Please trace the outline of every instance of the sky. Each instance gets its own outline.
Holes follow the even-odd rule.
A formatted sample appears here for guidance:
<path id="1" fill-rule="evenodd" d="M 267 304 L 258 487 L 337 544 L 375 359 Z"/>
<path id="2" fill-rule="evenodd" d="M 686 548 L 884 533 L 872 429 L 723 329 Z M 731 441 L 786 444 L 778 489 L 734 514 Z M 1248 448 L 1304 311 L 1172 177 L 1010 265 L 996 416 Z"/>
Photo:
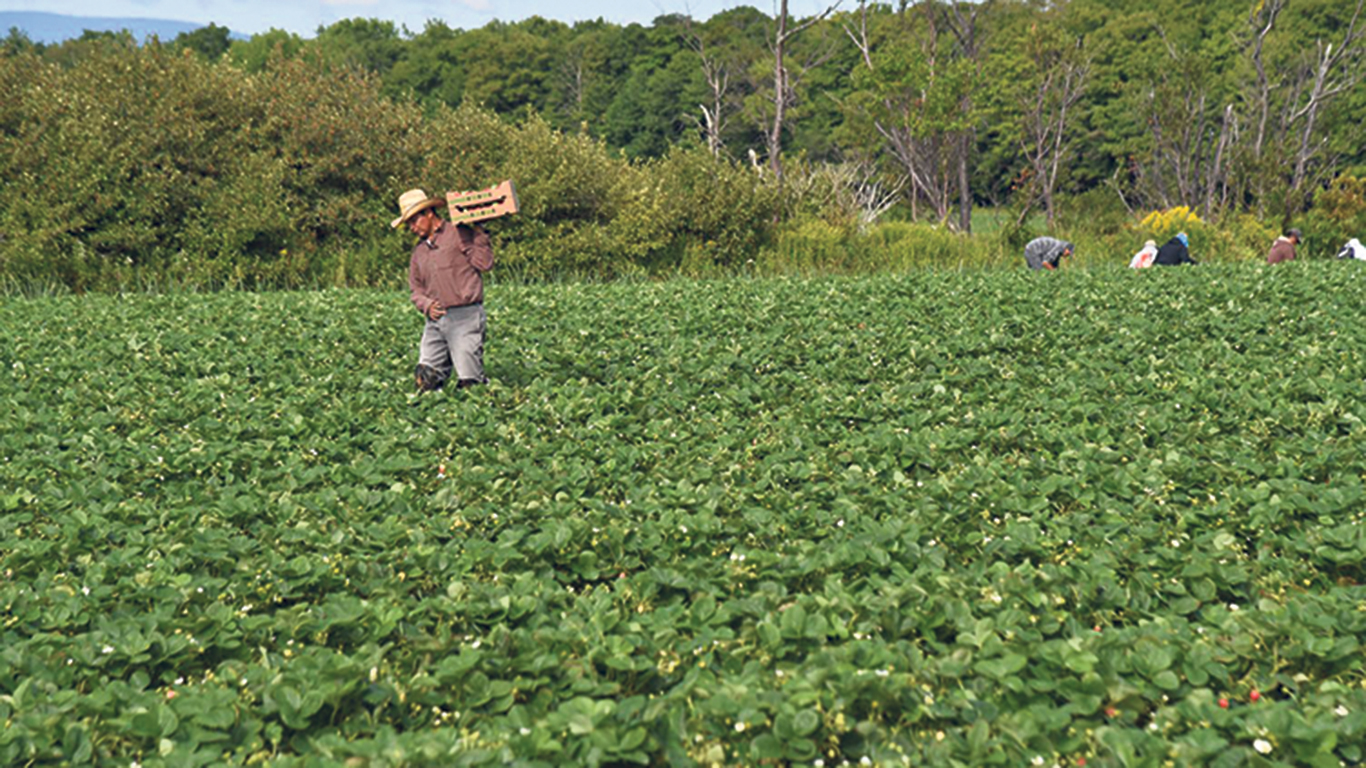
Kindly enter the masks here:
<path id="1" fill-rule="evenodd" d="M 494 19 L 513 22 L 537 15 L 569 23 L 600 18 L 619 24 L 639 23 L 647 25 L 658 16 L 680 12 L 702 21 L 723 10 L 747 4 L 773 16 L 776 11 L 777 0 L 557 0 L 0 0 L 0 11 L 39 11 L 77 16 L 164 19 L 204 24 L 214 23 L 250 36 L 276 27 L 310 38 L 322 27 L 341 19 L 360 17 L 392 21 L 420 33 L 428 19 L 440 19 L 452 28 L 469 29 L 483 26 Z M 795 16 L 811 16 L 827 7 L 821 0 L 789 0 L 789 12 Z M 853 7 L 857 0 L 845 0 L 844 7 Z"/>

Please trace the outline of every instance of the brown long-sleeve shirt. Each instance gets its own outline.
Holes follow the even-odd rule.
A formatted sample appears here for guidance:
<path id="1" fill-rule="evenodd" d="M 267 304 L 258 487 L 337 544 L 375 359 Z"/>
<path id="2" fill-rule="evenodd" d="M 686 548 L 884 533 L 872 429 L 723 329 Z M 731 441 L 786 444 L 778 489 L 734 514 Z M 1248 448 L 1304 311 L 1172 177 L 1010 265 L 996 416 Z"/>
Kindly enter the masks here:
<path id="1" fill-rule="evenodd" d="M 1279 237 L 1275 242 L 1269 252 L 1267 262 L 1269 264 L 1274 264 L 1286 261 L 1294 260 L 1296 256 L 1296 251 L 1294 242 L 1286 237 Z"/>
<path id="2" fill-rule="evenodd" d="M 433 301 L 439 301 L 443 307 L 455 307 L 481 303 L 483 299 L 482 273 L 494 268 L 494 255 L 488 235 L 481 227 L 471 227 L 443 222 L 429 240 L 419 241 L 414 248 L 410 262 L 409 281 L 412 302 L 426 317 Z"/>

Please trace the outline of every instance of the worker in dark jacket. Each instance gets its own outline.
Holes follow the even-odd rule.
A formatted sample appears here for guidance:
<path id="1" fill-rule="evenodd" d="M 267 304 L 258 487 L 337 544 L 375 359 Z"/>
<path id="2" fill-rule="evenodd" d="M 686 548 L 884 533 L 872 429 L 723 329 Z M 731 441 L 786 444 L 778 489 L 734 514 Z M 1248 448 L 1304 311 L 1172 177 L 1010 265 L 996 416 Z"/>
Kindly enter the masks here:
<path id="1" fill-rule="evenodd" d="M 1153 261 L 1153 266 L 1174 266 L 1186 264 L 1198 264 L 1189 256 L 1188 243 L 1188 235 L 1184 232 L 1180 232 L 1159 249 Z"/>

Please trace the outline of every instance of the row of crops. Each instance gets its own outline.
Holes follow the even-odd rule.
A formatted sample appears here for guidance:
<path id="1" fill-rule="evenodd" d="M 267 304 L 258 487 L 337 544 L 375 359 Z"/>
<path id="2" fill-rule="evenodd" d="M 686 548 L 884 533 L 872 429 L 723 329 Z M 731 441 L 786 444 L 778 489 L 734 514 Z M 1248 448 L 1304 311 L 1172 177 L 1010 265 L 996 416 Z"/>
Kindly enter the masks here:
<path id="1" fill-rule="evenodd" d="M 869 278 L 490 288 L 489 387 L 415 396 L 409 378 L 421 322 L 401 294 L 371 291 L 54 298 L 0 304 L 0 762 L 186 766 L 222 763 L 413 765 L 896 765 L 1358 765 L 1366 742 L 1366 532 L 1366 272 L 1320 262 L 1143 272 L 935 273 Z"/>

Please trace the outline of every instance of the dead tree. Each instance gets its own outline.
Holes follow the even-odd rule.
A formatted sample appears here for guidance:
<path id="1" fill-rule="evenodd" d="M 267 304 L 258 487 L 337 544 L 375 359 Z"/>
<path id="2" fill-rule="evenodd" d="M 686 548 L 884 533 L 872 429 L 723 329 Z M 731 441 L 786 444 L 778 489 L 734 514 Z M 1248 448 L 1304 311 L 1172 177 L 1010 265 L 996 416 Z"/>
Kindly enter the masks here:
<path id="1" fill-rule="evenodd" d="M 1261 159 L 1265 145 L 1271 106 L 1271 97 L 1272 85 L 1266 71 L 1266 66 L 1263 55 L 1265 40 L 1272 31 L 1281 12 L 1284 8 L 1286 0 L 1260 0 L 1254 2 L 1250 13 L 1249 24 L 1253 31 L 1250 58 L 1257 76 L 1257 84 L 1250 100 L 1255 111 L 1257 129 L 1254 135 L 1252 153 L 1255 158 Z"/>
<path id="2" fill-rule="evenodd" d="M 926 11 L 922 16 L 926 26 L 917 41 L 924 68 L 914 79 L 877 85 L 877 113 L 871 116 L 871 122 L 900 171 L 910 184 L 909 198 L 913 220 L 919 216 L 918 205 L 922 199 L 927 202 L 940 223 L 949 223 L 954 190 L 962 191 L 961 162 L 962 138 L 955 124 L 962 105 L 961 96 L 952 100 L 952 116 L 934 111 L 942 105 L 940 98 L 942 89 L 956 87 L 945 71 L 953 68 L 952 57 L 940 55 L 941 36 L 936 15 Z M 867 28 L 867 4 L 862 2 L 859 29 L 845 28 L 845 32 L 859 49 L 864 66 L 871 73 L 882 75 L 874 58 Z M 903 3 L 903 7 L 915 8 L 914 3 Z"/>
<path id="3" fill-rule="evenodd" d="M 1042 43 L 1031 45 L 1029 54 L 1035 75 L 1033 84 L 1021 90 L 1019 102 L 1023 122 L 1021 149 L 1031 167 L 1033 192 L 1019 218 L 1023 221 L 1034 201 L 1042 196 L 1049 228 L 1053 226 L 1056 215 L 1054 194 L 1062 163 L 1069 147 L 1068 121 L 1072 109 L 1085 93 L 1089 71 L 1089 62 L 1083 57 L 1081 40 L 1075 46 L 1058 48 Z"/>
<path id="4" fill-rule="evenodd" d="M 720 56 L 709 50 L 705 40 L 693 30 L 690 18 L 686 28 L 685 43 L 697 54 L 710 97 L 710 104 L 698 104 L 701 118 L 691 117 L 703 133 L 709 150 L 713 156 L 719 156 L 724 143 L 722 135 L 728 123 L 728 100 L 730 80 L 730 67 Z"/>
<path id="5" fill-rule="evenodd" d="M 1208 79 L 1202 76 L 1208 65 L 1198 56 L 1179 52 L 1160 27 L 1156 30 L 1166 46 L 1170 65 L 1160 68 L 1159 81 L 1148 91 L 1145 105 L 1153 141 L 1154 162 L 1151 167 L 1151 178 L 1143 179 L 1149 201 L 1168 207 L 1176 203 L 1194 208 L 1199 206 L 1206 217 L 1213 208 L 1216 191 L 1221 191 L 1221 199 L 1226 199 L 1228 176 L 1227 168 L 1229 144 L 1237 127 L 1237 120 L 1231 104 L 1225 105 L 1220 120 L 1213 117 L 1209 106 Z M 1175 188 L 1171 189 L 1167 182 L 1168 173 Z"/>
<path id="6" fill-rule="evenodd" d="M 1306 56 L 1300 67 L 1282 67 L 1280 76 L 1274 79 L 1268 73 L 1269 66 L 1265 58 L 1265 43 L 1274 32 L 1288 0 L 1256 0 L 1252 4 L 1248 19 L 1249 32 L 1247 56 L 1256 74 L 1255 83 L 1246 90 L 1246 98 L 1255 126 L 1250 145 L 1244 149 L 1251 174 L 1251 188 L 1260 210 L 1264 210 L 1269 184 L 1283 185 L 1289 191 L 1291 208 L 1303 207 L 1312 174 L 1313 162 L 1323 149 L 1325 141 L 1316 135 L 1322 111 L 1335 97 L 1356 87 L 1366 73 L 1366 35 L 1361 19 L 1366 0 L 1357 0 L 1340 41 L 1333 43 L 1316 40 L 1312 56 Z M 1287 175 L 1283 160 L 1292 157 L 1293 166 Z"/>
<path id="7" fill-rule="evenodd" d="M 971 4 L 972 11 L 965 15 L 961 3 L 951 2 L 942 11 L 944 21 L 957 39 L 961 56 L 972 63 L 974 70 L 974 83 L 982 75 L 981 42 L 978 37 L 977 21 L 979 12 L 990 3 Z M 976 143 L 976 127 L 971 123 L 959 132 L 957 157 L 959 201 L 959 230 L 965 233 L 971 233 L 971 218 L 973 199 L 970 183 L 970 168 L 972 151 Z M 960 108 L 964 116 L 971 116 L 973 112 L 973 89 L 969 88 L 961 95 Z"/>
<path id="8" fill-rule="evenodd" d="M 1202 209 L 1203 215 L 1208 219 L 1214 210 L 1225 211 L 1230 203 L 1231 180 L 1230 163 L 1230 150 L 1239 140 L 1239 128 L 1237 114 L 1232 103 L 1225 107 L 1219 138 L 1215 150 L 1212 172 L 1207 176 L 1204 203 Z M 1218 193 L 1218 201 L 1216 206 L 1216 193 Z"/>
<path id="9" fill-rule="evenodd" d="M 1336 96 L 1356 86 L 1366 73 L 1366 48 L 1363 44 L 1363 30 L 1359 23 L 1366 0 L 1357 0 L 1354 12 L 1339 44 L 1327 43 L 1321 39 L 1317 41 L 1311 84 L 1308 90 L 1307 100 L 1291 114 L 1291 123 L 1303 119 L 1291 184 L 1292 194 L 1301 195 L 1304 189 L 1309 161 L 1321 148 L 1322 143 L 1314 140 L 1314 131 L 1319 114 L 1326 103 Z"/>
<path id="10" fill-rule="evenodd" d="M 780 185 L 782 180 L 782 165 L 781 161 L 782 135 L 787 111 L 792 99 L 791 85 L 785 59 L 788 44 L 808 28 L 827 17 L 839 6 L 840 1 L 828 6 L 823 12 L 804 21 L 793 27 L 789 26 L 788 0 L 781 0 L 777 20 L 777 29 L 773 43 L 774 65 L 773 102 L 774 110 L 772 123 L 766 137 L 767 148 L 771 168 Z"/>

